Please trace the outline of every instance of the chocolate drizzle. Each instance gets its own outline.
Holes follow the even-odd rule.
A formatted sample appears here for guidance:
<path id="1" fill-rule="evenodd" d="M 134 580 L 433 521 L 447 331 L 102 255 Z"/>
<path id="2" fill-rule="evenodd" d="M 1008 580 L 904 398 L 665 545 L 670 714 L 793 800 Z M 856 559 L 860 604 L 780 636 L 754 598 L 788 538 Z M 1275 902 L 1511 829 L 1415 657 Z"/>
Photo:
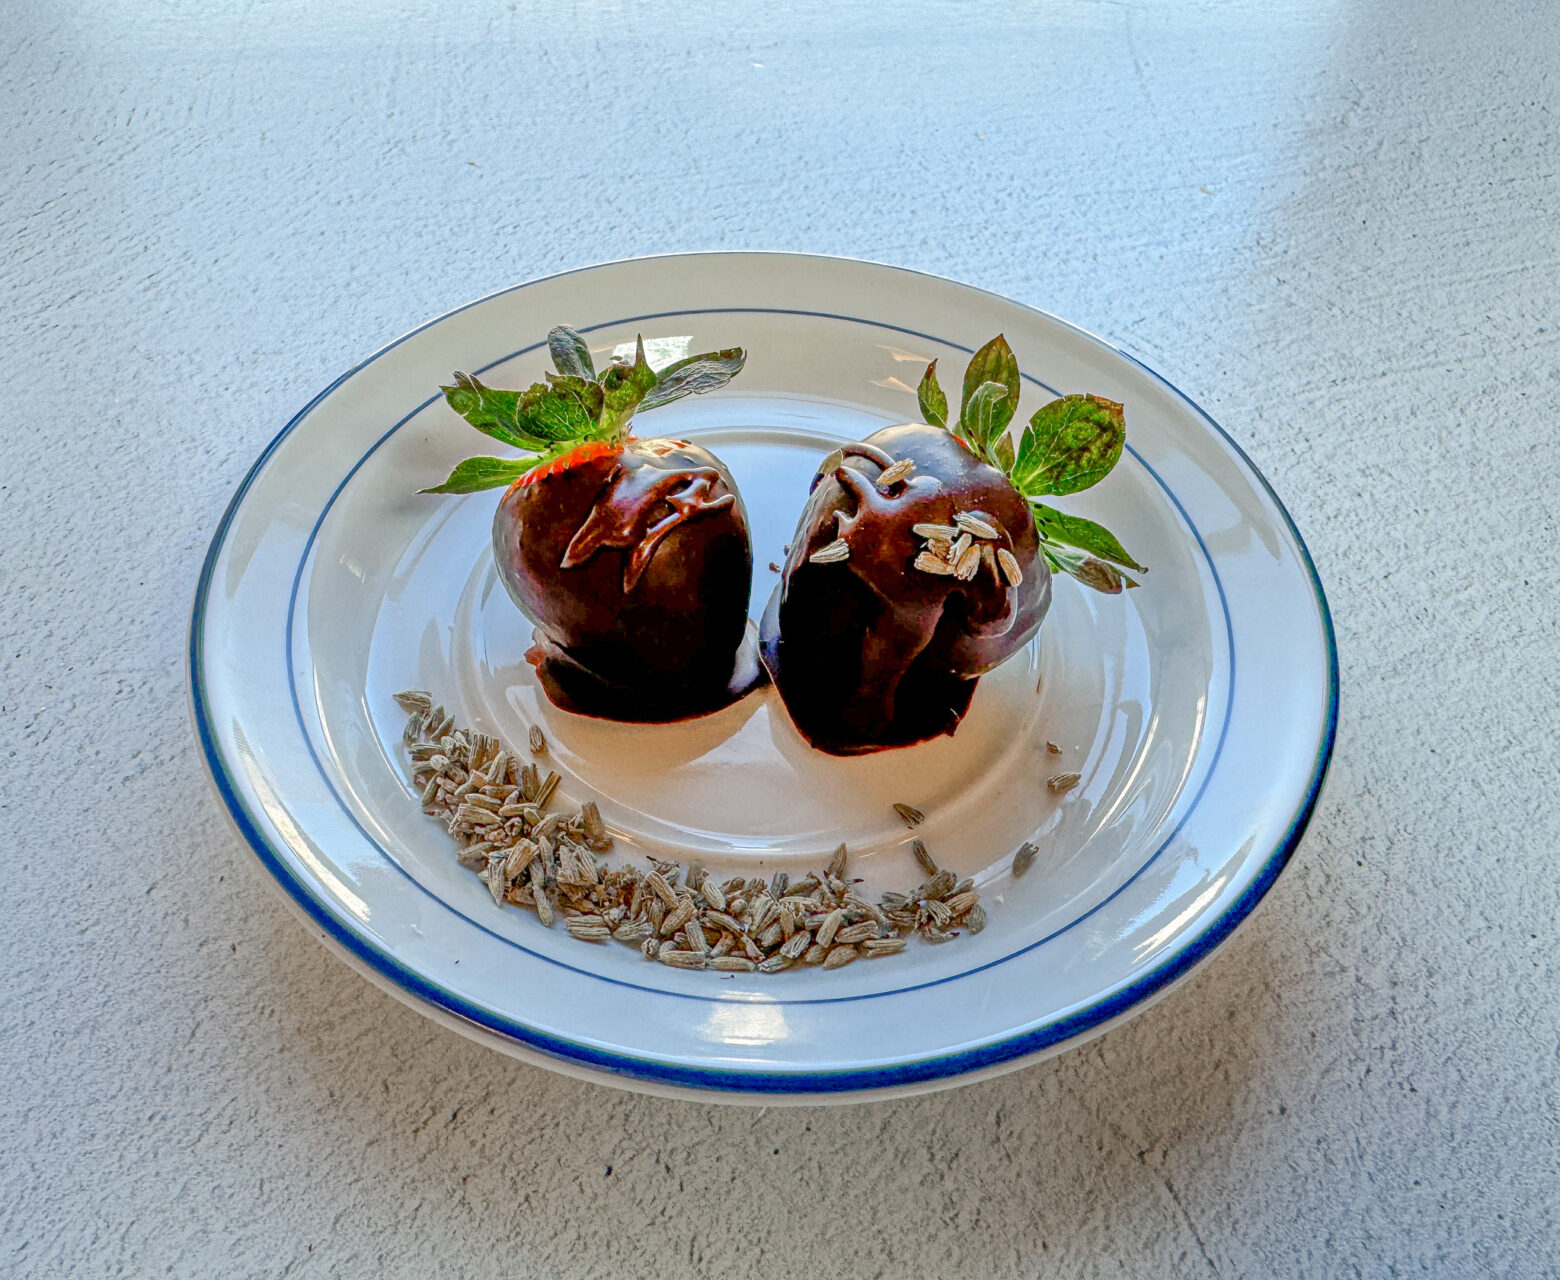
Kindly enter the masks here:
<path id="1" fill-rule="evenodd" d="M 605 547 L 630 550 L 623 573 L 623 591 L 626 596 L 634 590 L 661 541 L 677 526 L 688 520 L 732 507 L 737 500 L 734 491 L 720 492 L 724 477 L 712 467 L 663 471 L 653 467 L 618 467 L 570 542 L 559 565 L 562 570 L 580 566 Z M 668 442 L 649 442 L 654 446 L 673 444 Z"/>
<path id="2" fill-rule="evenodd" d="M 1050 602 L 1050 582 L 1026 503 L 1000 472 L 980 461 L 946 431 L 933 426 L 902 426 L 876 432 L 816 481 L 776 590 L 761 625 L 761 654 L 797 728 L 812 745 L 833 755 L 853 755 L 909 744 L 954 731 L 968 708 L 978 677 L 1014 653 L 1035 633 Z M 1023 572 L 1020 585 L 1010 585 L 991 560 L 968 579 L 924 572 L 912 566 L 925 541 L 912 531 L 916 524 L 951 525 L 960 512 L 976 516 L 1000 533 L 988 546 L 1009 550 Z M 914 460 L 915 472 L 886 491 L 876 481 L 885 468 L 882 458 Z M 840 538 L 849 546 L 849 557 L 819 564 L 809 557 Z"/>
<path id="3" fill-rule="evenodd" d="M 513 600 L 535 625 L 534 646 L 527 654 L 551 700 L 567 710 L 613 720 L 652 722 L 681 720 L 721 708 L 763 682 L 746 619 L 753 561 L 746 514 L 728 471 L 715 457 L 697 446 L 670 440 L 630 440 L 620 449 L 509 490 L 494 517 L 494 545 L 500 576 Z"/>

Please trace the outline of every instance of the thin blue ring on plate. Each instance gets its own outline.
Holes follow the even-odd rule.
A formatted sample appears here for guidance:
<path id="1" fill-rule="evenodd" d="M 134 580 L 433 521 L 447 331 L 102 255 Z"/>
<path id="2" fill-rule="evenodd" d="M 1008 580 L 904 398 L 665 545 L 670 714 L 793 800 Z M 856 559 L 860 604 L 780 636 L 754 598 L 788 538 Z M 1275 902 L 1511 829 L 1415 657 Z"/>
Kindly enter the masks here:
<path id="1" fill-rule="evenodd" d="M 277 448 L 320 402 L 364 368 L 424 329 L 490 299 L 466 304 L 411 331 L 349 370 L 313 399 L 275 437 L 245 477 L 218 526 L 200 576 L 192 614 L 189 651 L 192 711 L 207 767 L 236 825 L 261 861 L 310 919 L 347 952 L 409 993 L 441 1009 L 544 1054 L 598 1069 L 667 1085 L 755 1093 L 832 1093 L 884 1088 L 951 1077 L 1023 1057 L 1079 1035 L 1117 1017 L 1178 979 L 1208 954 L 1251 912 L 1293 854 L 1314 809 L 1336 737 L 1338 662 L 1330 611 L 1311 557 L 1295 525 L 1270 485 L 1226 432 L 1182 392 L 1139 361 L 1093 335 L 1084 336 L 1130 361 L 1188 406 L 1244 464 L 1289 527 L 1314 595 L 1326 647 L 1327 677 L 1325 716 L 1309 782 L 1286 832 L 1246 889 L 1199 935 L 1145 976 L 1067 1017 L 1043 1027 L 976 1048 L 885 1067 L 827 1072 L 736 1072 L 684 1066 L 609 1053 L 538 1032 L 472 1004 L 436 986 L 353 931 L 293 875 L 246 810 L 217 747 L 203 684 L 203 621 L 216 562 L 243 496 Z M 494 298 L 541 282 L 534 280 L 489 296 Z"/>

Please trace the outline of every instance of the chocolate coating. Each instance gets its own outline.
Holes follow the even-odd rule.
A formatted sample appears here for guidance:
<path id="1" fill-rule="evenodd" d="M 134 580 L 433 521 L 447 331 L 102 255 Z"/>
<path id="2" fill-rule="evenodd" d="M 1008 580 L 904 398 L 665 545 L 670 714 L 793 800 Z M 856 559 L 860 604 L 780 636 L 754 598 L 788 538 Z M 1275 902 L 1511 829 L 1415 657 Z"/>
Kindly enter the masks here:
<path id="1" fill-rule="evenodd" d="M 882 429 L 866 438 L 862 454 L 912 459 L 917 465 L 908 480 L 884 493 L 875 482 L 884 469 L 880 456 L 847 456 L 839 469 L 815 482 L 777 588 L 761 623 L 761 654 L 797 728 L 814 747 L 834 755 L 852 755 L 908 745 L 954 731 L 968 708 L 978 678 L 1020 649 L 1035 634 L 1051 601 L 1051 583 L 1026 502 L 1000 471 L 984 463 L 945 430 L 927 424 Z M 969 582 L 912 567 L 923 540 L 911 531 L 917 523 L 951 524 L 959 511 L 977 515 L 1000 530 L 999 546 L 1016 556 L 1023 582 L 1012 587 L 985 564 Z M 840 537 L 851 549 L 847 560 L 814 565 L 809 556 Z"/>
<path id="2" fill-rule="evenodd" d="M 507 492 L 494 518 L 493 537 L 499 574 L 512 599 L 535 625 L 534 647 L 527 654 L 553 703 L 573 712 L 620 721 L 660 722 L 684 719 L 720 708 L 751 690 L 764 677 L 746 640 L 753 557 L 746 513 L 729 472 L 712 453 L 681 441 L 639 440 Z"/>

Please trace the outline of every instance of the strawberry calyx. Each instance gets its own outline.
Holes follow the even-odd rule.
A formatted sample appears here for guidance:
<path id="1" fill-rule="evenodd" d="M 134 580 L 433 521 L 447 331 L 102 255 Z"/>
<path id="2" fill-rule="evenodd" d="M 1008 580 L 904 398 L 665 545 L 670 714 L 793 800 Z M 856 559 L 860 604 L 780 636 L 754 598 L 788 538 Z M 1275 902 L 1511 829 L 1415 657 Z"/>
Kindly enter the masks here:
<path id="1" fill-rule="evenodd" d="M 548 334 L 548 345 L 556 370 L 524 391 L 490 388 L 469 373 L 455 373 L 453 385 L 441 387 L 447 403 L 474 428 L 520 452 L 519 457 L 473 457 L 458 464 L 443 483 L 421 491 L 427 493 L 467 493 L 541 479 L 618 448 L 629 438 L 629 424 L 635 413 L 725 386 L 743 367 L 747 355 L 738 347 L 686 357 L 655 371 L 648 363 L 642 338 L 637 339 L 634 362 L 614 361 L 597 375 L 586 340 L 572 328 L 559 325 Z"/>
<path id="2" fill-rule="evenodd" d="M 541 461 L 514 481 L 513 487 L 526 486 L 599 458 L 620 453 L 627 443 L 634 438 L 630 435 L 621 443 L 606 441 L 591 441 L 577 446 L 566 452 Z"/>
<path id="3" fill-rule="evenodd" d="M 1111 594 L 1139 585 L 1121 569 L 1145 571 L 1104 526 L 1040 502 L 1043 497 L 1068 495 L 1090 487 L 1106 477 L 1118 461 L 1125 443 L 1124 406 L 1100 396 L 1071 394 L 1039 407 L 1017 438 L 1007 432 L 1018 406 L 1021 384 L 1018 364 L 1004 336 L 1000 334 L 974 353 L 965 371 L 958 415 L 954 416 L 936 375 L 937 360 L 930 361 L 916 393 L 924 420 L 949 432 L 976 456 L 1000 470 L 1025 499 L 1033 516 L 1041 554 L 1054 572 L 1064 572 L 1093 589 Z"/>

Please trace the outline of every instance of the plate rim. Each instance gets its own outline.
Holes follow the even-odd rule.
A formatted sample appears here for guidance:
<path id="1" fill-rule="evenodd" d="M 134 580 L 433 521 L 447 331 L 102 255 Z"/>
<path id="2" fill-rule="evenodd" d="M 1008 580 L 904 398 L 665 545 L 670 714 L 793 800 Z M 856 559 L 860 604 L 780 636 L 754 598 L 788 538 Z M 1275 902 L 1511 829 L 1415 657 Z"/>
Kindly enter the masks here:
<path id="1" fill-rule="evenodd" d="M 190 620 L 186 668 L 190 712 L 206 771 L 232 822 L 279 890 L 331 941 L 373 971 L 416 1008 L 427 1004 L 489 1044 L 492 1037 L 572 1070 L 695 1095 L 802 1095 L 817 1101 L 832 1096 L 924 1088 L 1007 1067 L 1082 1040 L 1163 994 L 1210 954 L 1253 912 L 1289 861 L 1310 823 L 1326 777 L 1336 741 L 1339 700 L 1339 662 L 1331 611 L 1313 559 L 1289 511 L 1262 472 L 1223 427 L 1174 383 L 1120 346 L 1051 313 L 985 289 L 933 273 L 857 257 L 781 251 L 712 251 L 634 256 L 567 269 L 509 285 L 445 311 L 394 338 L 338 376 L 294 414 L 265 447 L 242 478 L 215 529 L 197 583 Z M 1207 926 L 1148 972 L 1055 1021 L 970 1048 L 870 1067 L 744 1071 L 666 1062 L 607 1051 L 521 1025 L 496 1027 L 481 1007 L 437 986 L 385 948 L 360 936 L 296 877 L 247 810 L 213 732 L 203 681 L 204 620 L 212 581 L 232 522 L 259 475 L 281 444 L 319 405 L 354 376 L 413 337 L 465 311 L 526 288 L 586 272 L 632 263 L 724 259 L 738 257 L 800 260 L 815 264 L 848 263 L 949 284 L 1042 318 L 1122 358 L 1169 392 L 1229 450 L 1275 509 L 1293 541 L 1316 604 L 1326 656 L 1326 704 L 1309 779 L 1286 832 L 1243 891 Z"/>

